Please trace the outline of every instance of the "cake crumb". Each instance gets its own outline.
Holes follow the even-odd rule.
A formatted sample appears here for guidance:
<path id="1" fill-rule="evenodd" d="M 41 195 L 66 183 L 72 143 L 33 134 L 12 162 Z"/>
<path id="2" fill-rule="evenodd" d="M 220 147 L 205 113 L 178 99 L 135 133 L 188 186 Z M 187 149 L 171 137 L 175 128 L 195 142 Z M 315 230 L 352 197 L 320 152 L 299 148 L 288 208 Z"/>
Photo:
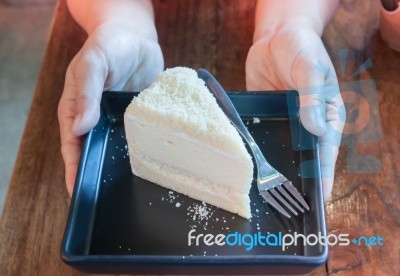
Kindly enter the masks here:
<path id="1" fill-rule="evenodd" d="M 204 229 L 205 230 L 207 230 L 208 222 L 209 219 L 211 219 L 215 211 L 209 206 L 204 202 L 201 204 L 193 203 L 192 206 L 187 207 L 187 215 L 192 217 L 192 221 L 196 223 L 201 225 Z"/>

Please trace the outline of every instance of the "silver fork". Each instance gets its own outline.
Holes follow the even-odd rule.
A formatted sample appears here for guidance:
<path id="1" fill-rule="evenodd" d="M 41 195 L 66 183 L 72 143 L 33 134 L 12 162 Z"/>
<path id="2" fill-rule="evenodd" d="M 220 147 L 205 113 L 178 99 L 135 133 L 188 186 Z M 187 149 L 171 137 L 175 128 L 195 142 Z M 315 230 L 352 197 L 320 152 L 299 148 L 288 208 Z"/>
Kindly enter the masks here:
<path id="1" fill-rule="evenodd" d="M 248 131 L 243 122 L 225 91 L 215 78 L 206 69 L 199 69 L 197 72 L 198 76 L 205 81 L 206 85 L 216 98 L 217 102 L 232 123 L 248 144 L 255 158 L 257 167 L 257 183 L 258 189 L 262 197 L 279 212 L 288 218 L 292 217 L 282 206 L 283 204 L 289 211 L 297 217 L 298 213 L 295 208 L 304 214 L 304 209 L 310 210 L 308 205 L 301 195 L 288 179 L 271 166 L 267 161 L 251 135 Z"/>

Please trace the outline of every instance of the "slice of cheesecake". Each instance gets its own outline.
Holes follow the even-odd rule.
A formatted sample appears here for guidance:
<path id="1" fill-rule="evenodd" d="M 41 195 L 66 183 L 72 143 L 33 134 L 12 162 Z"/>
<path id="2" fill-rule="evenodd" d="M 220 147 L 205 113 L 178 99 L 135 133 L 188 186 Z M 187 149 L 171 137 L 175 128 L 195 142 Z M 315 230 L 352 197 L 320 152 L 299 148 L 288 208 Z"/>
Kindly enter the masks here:
<path id="1" fill-rule="evenodd" d="M 129 105 L 124 115 L 125 128 L 132 170 L 135 175 L 200 201 L 208 203 L 247 218 L 251 218 L 249 192 L 253 175 L 253 165 L 251 157 L 247 151 L 240 136 L 218 105 L 213 96 L 194 70 L 182 67 L 176 67 L 165 71 L 159 75 L 158 79 L 148 88 L 142 91 Z"/>

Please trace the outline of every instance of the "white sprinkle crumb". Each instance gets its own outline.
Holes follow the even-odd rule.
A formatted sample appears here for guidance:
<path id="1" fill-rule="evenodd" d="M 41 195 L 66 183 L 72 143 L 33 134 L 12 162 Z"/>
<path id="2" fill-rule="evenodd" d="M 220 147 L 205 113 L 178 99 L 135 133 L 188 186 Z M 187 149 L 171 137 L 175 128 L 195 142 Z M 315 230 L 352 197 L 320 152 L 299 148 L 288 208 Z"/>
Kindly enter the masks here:
<path id="1" fill-rule="evenodd" d="M 113 161 L 115 158 L 113 155 L 112 157 Z"/>
<path id="2" fill-rule="evenodd" d="M 122 247 L 120 244 L 119 248 L 121 249 Z"/>
<path id="3" fill-rule="evenodd" d="M 168 194 L 168 198 L 167 196 L 166 201 L 170 203 L 174 203 L 175 201 L 179 196 L 178 194 L 174 194 L 174 192 L 173 191 L 169 191 Z M 164 200 L 164 197 L 161 199 Z"/>
<path id="4" fill-rule="evenodd" d="M 257 208 L 256 210 L 257 214 L 259 211 Z"/>
<path id="5" fill-rule="evenodd" d="M 257 124 L 260 123 L 260 119 L 257 117 L 253 117 L 253 124 Z"/>
<path id="6" fill-rule="evenodd" d="M 246 125 L 249 125 L 249 121 L 248 122 L 247 120 Z"/>
<path id="7" fill-rule="evenodd" d="M 185 256 L 182 256 L 182 259 L 185 259 Z"/>
<path id="8" fill-rule="evenodd" d="M 187 207 L 187 215 L 192 218 L 192 222 L 193 220 L 196 224 L 200 224 L 204 229 L 205 230 L 207 230 L 208 223 L 207 221 L 212 218 L 213 215 L 215 211 L 204 202 L 201 204 L 193 203 L 192 206 Z"/>
<path id="9" fill-rule="evenodd" d="M 115 132 L 114 131 L 114 129 L 111 129 L 111 133 Z"/>
<path id="10" fill-rule="evenodd" d="M 128 251 L 131 251 L 131 248 L 128 248 Z"/>
<path id="11" fill-rule="evenodd" d="M 175 205 L 175 207 L 179 208 L 181 205 L 181 203 L 177 202 Z"/>
<path id="12" fill-rule="evenodd" d="M 152 205 L 152 202 L 149 202 L 149 205 Z"/>

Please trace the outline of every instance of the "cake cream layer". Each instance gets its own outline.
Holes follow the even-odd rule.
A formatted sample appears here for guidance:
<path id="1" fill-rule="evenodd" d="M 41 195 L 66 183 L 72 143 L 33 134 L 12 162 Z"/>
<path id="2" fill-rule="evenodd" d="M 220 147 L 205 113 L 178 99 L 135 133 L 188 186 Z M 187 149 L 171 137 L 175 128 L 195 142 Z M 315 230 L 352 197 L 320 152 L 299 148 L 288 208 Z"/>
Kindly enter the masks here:
<path id="1" fill-rule="evenodd" d="M 150 87 L 142 91 L 128 106 L 124 115 L 124 120 L 130 158 L 133 173 L 145 179 L 193 198 L 219 207 L 247 218 L 250 218 L 250 205 L 249 192 L 253 175 L 253 163 L 239 134 L 218 105 L 216 100 L 194 70 L 188 68 L 179 67 L 165 70 Z"/>
<path id="2" fill-rule="evenodd" d="M 150 156 L 152 160 L 161 164 L 166 164 L 172 168 L 183 170 L 200 179 L 212 179 L 214 184 L 225 187 L 225 189 L 247 194 L 251 185 L 253 174 L 253 168 L 251 162 L 250 164 L 239 155 L 233 155 L 198 140 L 194 139 L 183 133 L 172 130 L 161 125 L 157 125 L 140 118 L 127 114 L 125 119 L 127 123 L 126 127 L 128 132 L 133 134 L 127 137 L 130 151 L 137 152 L 144 156 Z"/>
<path id="3" fill-rule="evenodd" d="M 239 215 L 246 218 L 251 218 L 250 201 L 248 193 L 240 193 L 232 189 L 218 185 L 215 183 L 203 178 L 199 178 L 186 171 L 174 168 L 167 164 L 150 159 L 138 152 L 133 151 L 130 155 L 132 169 L 135 175 L 136 175 L 166 188 L 170 189 L 188 196 L 194 199 L 210 204 Z"/>

